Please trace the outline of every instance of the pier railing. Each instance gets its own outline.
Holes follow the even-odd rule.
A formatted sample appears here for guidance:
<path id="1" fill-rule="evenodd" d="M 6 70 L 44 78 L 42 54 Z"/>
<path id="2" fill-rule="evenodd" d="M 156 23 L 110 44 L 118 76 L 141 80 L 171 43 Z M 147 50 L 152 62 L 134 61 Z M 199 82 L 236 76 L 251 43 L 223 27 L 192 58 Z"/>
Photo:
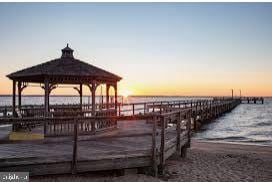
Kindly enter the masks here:
<path id="1" fill-rule="evenodd" d="M 204 123 L 218 117 L 226 112 L 231 110 L 242 102 L 240 99 L 215 99 L 213 100 L 203 100 L 181 101 L 166 101 L 154 102 L 136 103 L 126 104 L 121 108 L 121 105 L 118 110 L 112 109 L 99 110 L 95 112 L 95 115 L 92 115 L 92 111 L 79 109 L 77 105 L 69 106 L 53 106 L 50 113 L 46 118 L 40 111 L 35 114 L 28 115 L 24 113 L 36 112 L 25 108 L 21 109 L 21 117 L 17 119 L 22 123 L 13 125 L 15 130 L 22 128 L 29 128 L 30 130 L 37 125 L 33 124 L 25 124 L 31 121 L 42 121 L 41 117 L 51 121 L 44 125 L 44 132 L 46 136 L 69 135 L 71 129 L 70 122 L 72 118 L 79 117 L 81 118 L 80 123 L 81 129 L 79 130 L 79 134 L 88 134 L 95 133 L 96 130 L 103 130 L 115 128 L 116 123 L 113 118 L 116 118 L 126 120 L 133 120 L 148 117 L 153 114 L 161 114 L 171 112 L 178 110 L 184 110 L 182 111 L 190 110 L 194 129 L 196 129 Z M 61 118 L 66 118 L 67 120 L 63 119 Z"/>
<path id="2" fill-rule="evenodd" d="M 78 123 L 78 135 L 90 135 L 99 132 L 116 128 L 117 124 L 116 125 L 117 119 L 116 117 L 105 117 L 101 116 L 93 117 L 84 117 L 78 116 L 76 117 L 43 117 L 31 118 L 33 117 L 27 118 L 0 118 L 0 124 L 3 125 L 11 124 L 16 127 L 16 131 L 23 131 L 25 130 L 30 131 L 35 128 L 39 127 L 43 128 L 43 132 L 44 136 L 64 136 L 73 135 L 74 130 L 73 125 L 76 119 Z"/>
<path id="3" fill-rule="evenodd" d="M 57 105 L 50 105 L 50 113 L 55 113 L 55 115 L 64 116 L 70 115 L 73 116 L 79 114 L 85 116 L 93 116 L 97 115 L 101 116 L 105 116 L 112 115 L 114 111 L 116 116 L 122 116 L 139 115 L 145 114 L 149 112 L 153 112 L 161 110 L 168 107 L 184 108 L 195 107 L 197 104 L 197 107 L 207 103 L 223 102 L 227 100 L 239 100 L 243 103 L 264 103 L 264 97 L 237 97 L 233 98 L 229 97 L 214 97 L 216 98 L 206 99 L 180 100 L 164 101 L 139 102 L 135 103 L 118 103 L 117 110 L 113 111 L 114 109 L 114 103 L 109 103 L 108 105 L 104 103 L 103 104 L 99 103 L 95 105 L 96 114 L 92 115 L 92 108 L 91 104 L 83 104 L 81 105 L 77 104 L 73 104 L 63 105 L 65 104 Z M 40 117 L 44 116 L 44 109 L 43 105 L 23 105 L 19 110 L 21 117 Z M 12 117 L 12 106 L 0 106 L 0 117 Z"/>
<path id="4" fill-rule="evenodd" d="M 187 148 L 190 147 L 191 125 L 191 110 L 177 109 L 178 110 L 166 112 L 159 114 L 159 118 L 158 122 L 155 121 L 157 120 L 153 120 L 153 128 L 157 128 L 157 124 L 160 128 L 160 143 L 159 154 L 160 160 L 159 158 L 160 167 L 159 169 L 161 173 L 163 173 L 166 159 L 167 159 L 175 152 L 182 157 L 185 157 L 186 151 Z M 154 148 L 152 149 L 154 152 L 158 149 Z M 166 140 L 166 138 L 171 138 L 170 140 Z M 155 163 L 155 159 L 153 159 L 154 164 Z M 174 136 L 170 136 L 174 134 Z M 152 165 L 156 166 L 156 164 Z M 154 129 L 153 130 L 154 133 Z"/>
<path id="5" fill-rule="evenodd" d="M 108 166 L 113 166 L 114 161 L 120 158 L 120 156 L 124 156 L 126 160 L 119 161 L 120 166 L 126 166 L 127 168 L 152 166 L 154 174 L 156 177 L 158 172 L 164 173 L 165 160 L 169 158 L 174 153 L 176 153 L 183 157 L 184 157 L 187 148 L 190 144 L 191 115 L 190 110 L 177 109 L 173 111 L 166 111 L 163 113 L 158 113 L 156 112 L 144 115 L 138 118 L 141 120 L 148 121 L 146 126 L 149 130 L 139 131 L 135 133 L 134 130 L 129 130 L 123 134 L 113 135 L 109 136 L 113 141 L 115 137 L 127 139 L 133 137 L 134 140 L 129 140 L 133 146 L 133 142 L 138 137 L 150 137 L 151 145 L 144 144 L 148 138 L 139 140 L 143 142 L 143 146 L 148 146 L 151 148 L 145 148 L 139 149 L 144 156 L 138 157 L 142 165 L 135 163 L 135 151 L 117 151 L 113 152 L 107 151 L 103 151 L 103 164 L 97 166 L 98 159 L 87 159 L 85 158 L 82 162 L 81 155 L 83 149 L 81 149 L 82 145 L 78 146 L 82 139 L 78 136 L 87 130 L 87 134 L 100 131 L 101 127 L 103 129 L 102 125 L 106 125 L 110 127 L 116 127 L 116 125 L 111 123 L 119 121 L 126 122 L 132 122 L 127 120 L 126 121 L 127 116 L 103 117 L 83 117 L 79 116 L 75 117 L 37 118 L 4 118 L 0 119 L 0 124 L 11 124 L 16 125 L 20 124 L 29 125 L 42 125 L 50 127 L 46 127 L 45 134 L 60 134 L 58 132 L 62 132 L 73 135 L 73 148 L 70 172 L 74 173 L 82 171 L 86 171 L 88 165 L 90 171 L 95 166 L 95 170 L 99 170 L 112 169 Z M 18 170 L 23 171 L 28 170 L 33 175 L 52 173 L 66 173 L 70 171 L 62 171 L 63 169 L 67 169 L 67 167 L 50 168 L 42 170 L 36 170 L 36 166 L 49 165 L 53 166 L 50 161 L 58 161 L 58 166 L 62 165 L 61 160 L 63 160 L 63 165 L 67 165 L 67 157 L 64 153 L 62 157 L 61 152 L 55 151 L 57 155 L 51 156 L 38 156 L 36 160 L 40 159 L 41 165 L 38 161 L 34 161 L 35 165 L 25 165 L 13 163 L 9 164 L 7 159 L 5 160 L 8 167 L 3 167 L 6 165 L 0 165 L 1 171 L 11 170 Z M 44 144 L 56 145 L 60 145 L 60 141 L 55 142 L 51 141 Z M 99 138 L 87 138 L 83 141 L 99 141 Z M 92 151 L 92 148 L 85 146 L 83 150 Z M 72 141 L 71 140 L 70 136 L 66 142 Z M 43 162 L 42 158 L 45 158 L 47 162 Z M 93 154 L 101 156 L 101 153 Z M 84 167 L 84 169 L 82 168 L 81 163 Z M 90 128 L 87 127 L 89 123 Z M 16 145 L 14 141 L 13 144 Z M 20 156 L 15 157 L 20 158 Z"/>
<path id="6" fill-rule="evenodd" d="M 75 116 L 79 115 L 88 117 L 93 116 L 110 116 L 114 115 L 121 116 L 142 115 L 151 112 L 157 111 L 157 108 L 150 109 L 152 106 L 161 104 L 166 106 L 173 105 L 180 105 L 180 109 L 181 108 L 187 107 L 191 102 L 195 103 L 196 102 L 202 102 L 205 100 L 194 100 L 190 101 L 178 100 L 171 101 L 158 101 L 148 102 L 126 103 L 119 103 L 116 111 L 114 107 L 114 104 L 110 103 L 109 105 L 103 104 L 96 104 L 96 110 L 95 115 L 92 115 L 92 106 L 88 104 L 78 105 L 80 104 L 58 105 L 50 105 L 50 111 L 49 116 Z M 20 109 L 17 109 L 19 113 L 16 114 L 22 117 L 44 117 L 44 109 L 43 105 L 22 105 Z M 12 117 L 12 106 L 0 106 L 0 117 Z"/>

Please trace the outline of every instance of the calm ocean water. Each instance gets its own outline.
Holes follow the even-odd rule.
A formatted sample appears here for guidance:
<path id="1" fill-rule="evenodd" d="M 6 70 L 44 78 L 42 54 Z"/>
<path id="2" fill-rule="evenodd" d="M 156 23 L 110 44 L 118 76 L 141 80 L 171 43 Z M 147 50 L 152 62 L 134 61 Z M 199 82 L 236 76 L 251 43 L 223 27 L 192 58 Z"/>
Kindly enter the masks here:
<path id="1" fill-rule="evenodd" d="M 196 132 L 195 138 L 208 140 L 221 141 L 231 142 L 248 143 L 267 145 L 272 146 L 272 99 L 266 98 L 264 104 L 241 104 L 229 113 L 217 119 L 213 122 L 202 127 L 202 131 Z"/>
<path id="2" fill-rule="evenodd" d="M 201 131 L 197 132 L 193 137 L 200 139 L 216 141 L 232 142 L 257 144 L 270 145 L 272 146 L 272 99 L 266 98 L 264 104 L 242 104 L 237 107 L 231 112 L 217 119 L 213 122 L 204 126 Z M 129 97 L 123 100 L 124 103 L 140 102 L 153 101 L 176 100 L 185 100 L 196 99 L 198 98 L 180 97 Z M 68 104 L 79 103 L 79 97 L 65 97 L 55 96 L 50 98 L 50 104 Z M 22 97 L 22 105 L 33 104 L 43 104 L 43 97 L 37 96 L 35 97 Z M 11 105 L 11 96 L 5 97 L 0 96 L 0 105 Z M 83 100 L 84 103 L 89 103 L 89 97 L 84 97 Z M 97 102 L 101 102 L 101 98 L 97 97 Z"/>

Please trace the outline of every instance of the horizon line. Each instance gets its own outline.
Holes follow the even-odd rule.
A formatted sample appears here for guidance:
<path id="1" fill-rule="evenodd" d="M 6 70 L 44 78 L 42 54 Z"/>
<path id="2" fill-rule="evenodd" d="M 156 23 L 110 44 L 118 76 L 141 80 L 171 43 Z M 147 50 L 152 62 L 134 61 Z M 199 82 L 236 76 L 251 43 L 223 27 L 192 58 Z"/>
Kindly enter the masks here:
<path id="1" fill-rule="evenodd" d="M 216 95 L 218 96 L 212 95 L 130 95 L 127 97 L 232 97 L 229 95 Z M 50 95 L 50 97 L 75 97 L 80 95 L 74 94 L 53 94 L 55 95 Z M 27 95 L 22 95 L 22 97 L 42 97 L 45 95 L 41 94 L 25 94 Z M 252 96 L 247 95 L 249 96 L 241 96 L 244 97 L 261 97 L 268 98 L 272 97 L 272 95 L 270 96 L 258 96 L 250 95 Z M 0 97 L 8 97 L 12 96 L 12 94 L 0 94 Z M 91 95 L 83 95 L 83 97 L 91 97 Z M 100 97 L 102 96 L 97 94 L 96 97 Z M 118 95 L 118 97 L 122 97 L 122 95 Z M 236 97 L 240 97 L 238 96 L 233 96 Z M 107 96 L 106 95 L 102 95 L 103 96 Z M 109 96 L 113 96 L 115 95 L 111 95 Z M 15 95 L 18 96 L 18 94 Z"/>

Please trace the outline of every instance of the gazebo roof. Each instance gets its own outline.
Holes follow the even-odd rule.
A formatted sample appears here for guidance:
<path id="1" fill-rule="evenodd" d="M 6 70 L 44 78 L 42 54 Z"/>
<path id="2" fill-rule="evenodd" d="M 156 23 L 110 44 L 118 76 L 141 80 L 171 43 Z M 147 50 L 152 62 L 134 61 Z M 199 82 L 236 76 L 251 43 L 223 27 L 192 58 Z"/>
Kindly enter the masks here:
<path id="1" fill-rule="evenodd" d="M 61 58 L 55 59 L 38 65 L 21 70 L 7 75 L 7 77 L 13 80 L 16 80 L 28 82 L 36 82 L 43 83 L 45 78 L 49 78 L 55 80 L 61 79 L 68 78 L 70 84 L 72 79 L 78 80 L 74 83 L 87 81 L 91 80 L 95 80 L 103 82 L 116 82 L 121 80 L 122 78 L 114 74 L 92 65 L 84 62 L 73 57 L 73 51 L 68 45 L 62 50 L 62 54 Z"/>

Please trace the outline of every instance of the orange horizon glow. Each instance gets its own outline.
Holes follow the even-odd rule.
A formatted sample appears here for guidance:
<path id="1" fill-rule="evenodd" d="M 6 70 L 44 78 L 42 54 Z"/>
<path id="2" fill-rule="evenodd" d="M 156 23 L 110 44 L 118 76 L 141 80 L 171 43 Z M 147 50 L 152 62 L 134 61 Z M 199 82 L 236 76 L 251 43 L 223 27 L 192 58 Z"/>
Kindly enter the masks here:
<path id="1" fill-rule="evenodd" d="M 126 97 L 131 95 L 142 96 L 140 95 L 147 96 L 231 96 L 231 89 L 234 89 L 234 95 L 239 96 L 239 91 L 241 88 L 242 96 L 257 96 L 272 97 L 272 84 L 270 79 L 272 75 L 271 73 L 266 73 L 258 72 L 230 74 L 226 73 L 222 73 L 216 77 L 216 73 L 204 76 L 198 75 L 192 71 L 191 74 L 196 77 L 191 77 L 190 73 L 188 73 L 177 75 L 179 73 L 171 74 L 171 70 L 167 71 L 168 77 L 164 76 L 156 76 L 147 78 L 143 75 L 136 73 L 138 72 L 121 73 L 123 79 L 118 84 L 118 94 Z M 0 78 L 0 95 L 12 95 L 12 81 L 2 75 Z M 65 88 L 58 88 L 52 91 L 51 95 L 78 95 L 77 91 L 73 89 L 73 86 Z M 38 87 L 27 87 L 22 94 L 25 95 L 43 95 L 44 93 L 42 89 Z M 105 94 L 105 85 L 97 87 L 96 95 Z M 83 86 L 83 95 L 89 95 L 90 91 L 88 87 Z M 111 86 L 110 91 L 110 95 L 114 95 L 114 90 Z"/>
<path id="2" fill-rule="evenodd" d="M 118 85 L 118 95 L 126 97 L 131 96 L 231 96 L 231 88 L 233 88 L 235 97 L 240 95 L 239 91 L 241 88 L 242 96 L 258 96 L 271 97 L 272 90 L 272 86 L 269 87 L 265 85 L 260 84 L 250 85 L 245 84 L 240 87 L 232 87 L 233 85 L 228 86 L 223 84 L 201 84 L 167 85 L 159 85 L 155 84 L 147 86 L 144 83 L 140 84 L 127 84 L 122 80 Z M 7 79 L 1 79 L 0 95 L 12 95 L 12 82 Z M 58 88 L 54 90 L 51 95 L 77 95 L 77 92 L 71 87 L 64 88 Z M 44 94 L 42 89 L 37 87 L 30 87 L 23 90 L 23 95 L 42 95 Z M 105 87 L 103 84 L 102 88 L 98 87 L 96 91 L 96 95 L 101 95 L 101 88 L 102 90 L 102 95 L 105 95 Z M 89 95 L 90 93 L 89 89 L 85 86 L 83 86 L 83 95 Z M 114 95 L 114 91 L 112 87 L 110 90 L 110 95 Z"/>

